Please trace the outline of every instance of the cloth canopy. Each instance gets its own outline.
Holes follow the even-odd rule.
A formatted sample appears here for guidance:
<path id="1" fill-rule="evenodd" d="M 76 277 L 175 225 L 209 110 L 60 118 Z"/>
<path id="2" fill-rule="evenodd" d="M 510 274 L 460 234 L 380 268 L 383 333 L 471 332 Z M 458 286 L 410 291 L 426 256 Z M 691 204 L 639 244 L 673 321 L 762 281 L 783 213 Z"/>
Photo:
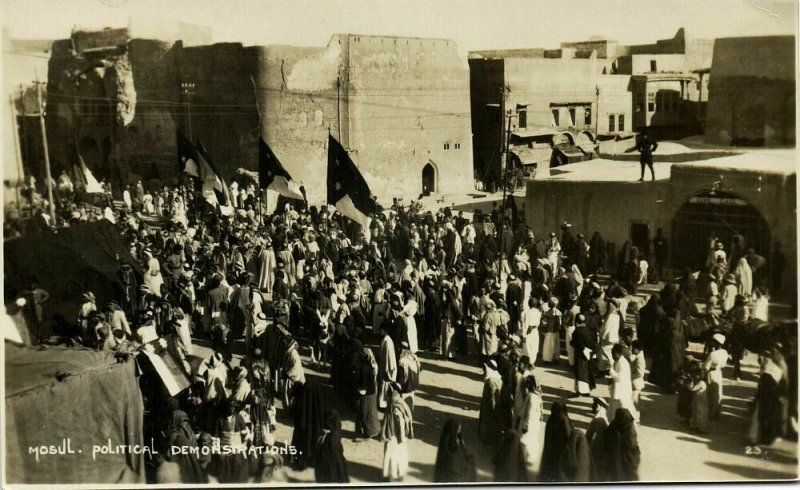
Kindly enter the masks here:
<path id="1" fill-rule="evenodd" d="M 78 484 L 145 483 L 143 427 L 143 402 L 136 376 L 135 362 L 117 363 L 111 354 L 85 349 L 20 347 L 5 343 L 6 415 L 5 451 L 7 482 L 14 484 Z M 73 454 L 44 454 L 42 446 L 70 449 Z M 38 462 L 36 453 L 32 448 L 39 448 Z M 110 445 L 111 451 L 99 449 Z"/>
<path id="2" fill-rule="evenodd" d="M 32 278 L 37 278 L 39 287 L 49 292 L 50 296 L 46 310 L 54 316 L 61 315 L 69 321 L 76 317 L 81 301 L 81 293 L 91 291 L 96 295 L 98 308 L 102 308 L 105 302 L 117 298 L 119 285 L 117 274 L 122 259 L 129 262 L 141 281 L 141 269 L 138 263 L 130 254 L 129 248 L 114 225 L 105 219 L 96 222 L 80 224 L 59 230 L 55 233 L 49 230 L 9 240 L 4 243 L 4 268 L 6 288 L 10 287 L 16 290 L 17 295 L 29 286 Z M 41 336 L 49 332 L 40 332 Z"/>

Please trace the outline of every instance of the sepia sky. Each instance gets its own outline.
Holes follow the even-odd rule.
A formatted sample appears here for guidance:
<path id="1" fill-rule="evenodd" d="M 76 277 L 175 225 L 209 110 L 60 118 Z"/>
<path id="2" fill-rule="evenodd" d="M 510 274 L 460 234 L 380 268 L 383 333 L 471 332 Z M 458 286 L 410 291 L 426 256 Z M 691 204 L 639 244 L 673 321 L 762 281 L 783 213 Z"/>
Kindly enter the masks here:
<path id="1" fill-rule="evenodd" d="M 596 34 L 625 44 L 642 43 L 672 37 L 679 27 L 685 27 L 690 38 L 706 38 L 796 33 L 797 27 L 797 9 L 795 1 L 753 0 L 379 0 L 29 0 L 3 0 L 3 22 L 12 38 L 67 38 L 73 26 L 94 28 L 126 26 L 131 16 L 139 18 L 171 19 L 212 27 L 214 42 L 237 41 L 247 44 L 288 44 L 310 46 L 325 45 L 333 33 L 349 33 L 446 38 L 456 41 L 462 53 L 479 49 L 525 47 L 557 47 L 561 41 L 585 40 Z"/>

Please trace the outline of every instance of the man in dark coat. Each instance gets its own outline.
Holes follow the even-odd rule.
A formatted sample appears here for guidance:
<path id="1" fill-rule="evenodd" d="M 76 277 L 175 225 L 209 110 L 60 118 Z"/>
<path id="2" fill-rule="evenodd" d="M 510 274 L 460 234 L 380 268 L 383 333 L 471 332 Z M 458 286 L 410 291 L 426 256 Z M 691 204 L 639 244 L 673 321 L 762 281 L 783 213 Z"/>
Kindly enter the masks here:
<path id="1" fill-rule="evenodd" d="M 591 392 L 595 387 L 594 370 L 592 361 L 592 356 L 596 349 L 597 345 L 597 340 L 595 335 L 589 329 L 586 325 L 586 317 L 582 314 L 576 315 L 576 327 L 572 337 L 571 344 L 574 349 L 575 355 L 574 373 L 575 377 L 575 392 L 572 397 L 585 396 L 591 396 Z"/>
<path id="2" fill-rule="evenodd" d="M 510 320 L 509 323 L 509 333 L 512 334 L 516 332 L 520 320 L 523 298 L 523 291 L 521 286 L 515 275 L 511 274 L 508 278 L 509 283 L 507 284 L 505 299 L 508 310 Z"/>
<path id="3" fill-rule="evenodd" d="M 650 138 L 648 134 L 643 131 L 641 139 L 637 145 L 637 149 L 640 153 L 641 176 L 639 181 L 643 181 L 645 173 L 645 166 L 649 167 L 653 182 L 655 179 L 653 164 L 653 158 L 652 153 L 657 149 L 658 145 L 654 139 Z"/>

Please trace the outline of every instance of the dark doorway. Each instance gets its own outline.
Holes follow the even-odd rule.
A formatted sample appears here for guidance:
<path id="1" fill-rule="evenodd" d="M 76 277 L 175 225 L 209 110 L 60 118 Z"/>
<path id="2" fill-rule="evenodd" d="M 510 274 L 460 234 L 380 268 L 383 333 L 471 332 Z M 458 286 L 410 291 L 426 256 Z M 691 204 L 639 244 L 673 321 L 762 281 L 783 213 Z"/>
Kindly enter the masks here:
<path id="1" fill-rule="evenodd" d="M 649 225 L 645 223 L 631 223 L 630 228 L 630 238 L 632 245 L 636 247 L 640 254 L 649 255 L 650 240 L 649 233 Z"/>
<path id="2" fill-rule="evenodd" d="M 432 193 L 436 192 L 436 169 L 430 162 L 423 167 L 422 172 L 422 193 L 425 197 Z"/>
<path id="3" fill-rule="evenodd" d="M 691 197 L 677 212 L 673 221 L 673 239 L 672 256 L 673 264 L 680 267 L 690 267 L 695 271 L 704 268 L 710 246 L 711 237 L 715 236 L 722 242 L 727 253 L 730 254 L 733 235 L 740 234 L 745 238 L 745 247 L 753 249 L 768 260 L 771 249 L 770 242 L 770 232 L 766 221 L 757 209 L 746 201 L 731 193 L 717 192 L 708 192 Z"/>

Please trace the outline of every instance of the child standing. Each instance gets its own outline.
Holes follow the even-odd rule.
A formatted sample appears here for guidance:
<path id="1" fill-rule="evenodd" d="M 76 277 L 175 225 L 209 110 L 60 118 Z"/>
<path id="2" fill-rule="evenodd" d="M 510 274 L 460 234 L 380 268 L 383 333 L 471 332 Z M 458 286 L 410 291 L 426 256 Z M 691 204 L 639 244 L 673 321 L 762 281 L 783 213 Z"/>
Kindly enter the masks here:
<path id="1" fill-rule="evenodd" d="M 648 278 L 648 271 L 649 265 L 644 255 L 639 255 L 639 277 L 638 284 L 643 285 L 647 284 Z"/>
<path id="2" fill-rule="evenodd" d="M 692 382 L 690 389 L 691 393 L 691 413 L 689 422 L 691 431 L 695 431 L 701 433 L 707 433 L 709 424 L 707 385 L 703 378 L 703 371 L 701 367 L 694 365 L 690 371 Z"/>
<path id="3" fill-rule="evenodd" d="M 640 395 L 645 386 L 645 377 L 646 363 L 641 341 L 637 339 L 632 342 L 629 359 L 631 367 L 631 371 L 633 392 L 633 399 L 635 407 L 639 410 L 639 403 Z"/>

